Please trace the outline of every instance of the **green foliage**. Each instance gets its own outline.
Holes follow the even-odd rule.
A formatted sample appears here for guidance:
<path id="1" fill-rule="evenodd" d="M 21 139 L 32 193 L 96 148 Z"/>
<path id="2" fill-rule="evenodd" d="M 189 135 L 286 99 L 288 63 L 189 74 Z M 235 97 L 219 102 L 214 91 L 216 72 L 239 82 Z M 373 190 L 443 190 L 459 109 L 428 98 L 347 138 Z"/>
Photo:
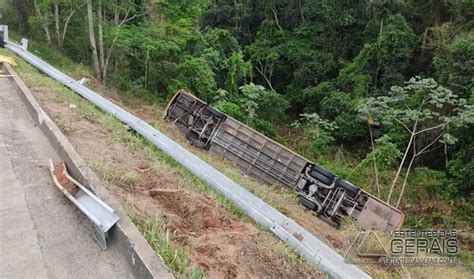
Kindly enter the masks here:
<path id="1" fill-rule="evenodd" d="M 356 112 L 353 102 L 349 94 L 337 90 L 332 92 L 321 100 L 320 107 L 320 111 L 321 117 L 332 121 L 335 123 L 336 127 L 332 133 L 335 139 L 341 142 L 355 140 L 364 137 L 365 127 L 353 116 Z"/>
<path id="2" fill-rule="evenodd" d="M 245 61 L 241 52 L 233 52 L 226 62 L 227 73 L 227 77 L 225 83 L 225 88 L 235 95 L 237 92 L 240 85 L 245 84 L 251 79 L 252 75 L 252 66 L 249 62 Z"/>
<path id="3" fill-rule="evenodd" d="M 342 70 L 339 78 L 339 82 L 344 89 L 353 91 L 356 96 L 377 95 L 379 90 L 385 91 L 393 85 L 403 82 L 405 78 L 405 73 L 414 49 L 416 41 L 416 37 L 413 31 L 409 26 L 404 17 L 398 14 L 388 18 L 385 28 L 375 42 L 365 44 L 363 48 L 351 64 Z"/>
<path id="4" fill-rule="evenodd" d="M 301 119 L 297 121 L 292 124 L 293 127 L 299 129 L 303 129 L 304 135 L 309 141 L 308 147 L 308 153 L 315 157 L 320 155 L 320 153 L 327 151 L 328 144 L 329 144 L 335 140 L 330 133 L 336 128 L 335 124 L 331 122 L 320 117 L 318 114 L 314 113 L 309 114 L 305 113 L 300 115 Z"/>
<path id="5" fill-rule="evenodd" d="M 284 123 L 288 116 L 285 113 L 289 105 L 289 103 L 283 96 L 279 94 L 274 91 L 267 91 L 267 93 L 258 97 L 257 102 L 259 105 L 258 116 L 263 119 L 275 124 Z"/>
<path id="6" fill-rule="evenodd" d="M 269 137 L 274 139 L 277 135 L 277 132 L 275 128 L 272 124 L 272 123 L 266 120 L 262 119 L 254 119 L 251 124 L 252 127 L 256 129 L 260 132 Z"/>
<path id="7" fill-rule="evenodd" d="M 335 91 L 336 89 L 335 85 L 331 82 L 322 82 L 316 86 L 312 87 L 305 88 L 302 92 L 302 97 L 306 105 L 305 111 L 309 112 L 314 111 L 320 111 L 320 103 L 323 98 L 327 96 L 331 92 Z"/>
<path id="8" fill-rule="evenodd" d="M 391 142 L 391 138 L 387 135 L 384 136 L 376 140 L 375 141 L 375 150 L 371 151 L 372 152 L 367 153 L 366 157 L 363 161 L 362 165 L 369 168 L 372 167 L 374 155 L 376 161 L 377 169 L 380 171 L 384 171 L 394 167 L 396 160 L 400 158 L 402 154 L 395 144 Z"/>
<path id="9" fill-rule="evenodd" d="M 405 87 L 393 86 L 389 96 L 383 96 L 376 98 L 370 98 L 358 108 L 362 120 L 370 119 L 375 124 L 380 124 L 387 129 L 400 129 L 409 135 L 409 140 L 404 145 L 404 154 L 397 172 L 391 185 L 387 201 L 390 201 L 402 168 L 410 152 L 408 169 L 401 190 L 397 206 L 399 205 L 405 189 L 408 176 L 413 163 L 417 157 L 443 146 L 446 150 L 447 145 L 453 145 L 458 139 L 451 133 L 452 129 L 474 124 L 474 106 L 467 104 L 466 100 L 459 97 L 450 90 L 439 85 L 432 79 L 423 79 L 419 77 L 409 79 Z"/>
<path id="10" fill-rule="evenodd" d="M 448 128 L 459 127 L 474 123 L 474 111 L 473 106 L 467 103 L 465 99 L 460 98 L 450 90 L 439 85 L 432 79 L 423 79 L 419 77 L 415 77 L 410 79 L 405 87 L 393 86 L 389 96 L 383 96 L 376 98 L 368 98 L 366 102 L 362 104 L 358 107 L 361 119 L 366 120 L 370 116 L 381 124 L 390 127 L 400 125 L 411 133 L 417 133 L 421 138 L 421 133 L 426 131 L 435 130 L 441 131 L 443 135 L 447 134 Z M 445 143 L 452 144 L 455 142 L 454 137 L 450 135 L 450 140 Z"/>
<path id="11" fill-rule="evenodd" d="M 256 101 L 259 99 L 263 96 L 267 95 L 268 93 L 263 86 L 259 85 L 255 85 L 254 83 L 251 83 L 240 87 L 241 92 L 243 93 L 243 97 L 241 100 L 244 109 L 247 113 L 247 120 L 250 121 L 254 118 L 256 112 L 259 107 L 259 103 Z"/>
<path id="12" fill-rule="evenodd" d="M 444 197 L 446 193 L 446 181 L 444 172 L 432 170 L 424 167 L 420 167 L 413 170 L 413 174 L 414 175 L 410 176 L 409 183 L 414 186 L 406 190 L 406 194 L 408 199 L 415 200 L 418 196 L 418 198 L 422 197 L 426 200 L 436 200 Z"/>
<path id="13" fill-rule="evenodd" d="M 284 117 L 284 112 L 288 105 L 288 102 L 280 95 L 273 91 L 266 90 L 263 86 L 252 83 L 239 87 L 242 93 L 240 101 L 242 109 L 247 112 L 247 120 L 251 121 L 257 116 L 265 120 L 276 123 L 277 122 L 281 122 Z"/>
<path id="14" fill-rule="evenodd" d="M 440 46 L 440 50 L 433 60 L 435 66 L 440 79 L 440 83 L 445 85 L 449 88 L 458 92 L 461 97 L 468 98 L 472 93 L 474 66 L 473 62 L 474 60 L 474 32 L 470 32 L 456 36 L 452 42 L 446 46 Z"/>
<path id="15" fill-rule="evenodd" d="M 447 177 L 449 178 L 448 182 L 446 186 L 446 193 L 450 198 L 454 198 L 458 197 L 467 199 L 471 196 L 474 191 L 474 145 L 472 142 L 463 148 L 455 155 L 454 159 L 450 161 L 447 167 Z M 470 130 L 472 131 L 472 126 Z"/>
<path id="16" fill-rule="evenodd" d="M 215 107 L 220 111 L 242 122 L 246 122 L 246 116 L 242 111 L 239 105 L 231 102 L 225 101 L 220 102 L 216 103 Z"/>
<path id="17" fill-rule="evenodd" d="M 228 58 L 235 52 L 240 51 L 240 47 L 236 39 L 232 35 L 229 31 L 223 29 L 215 28 L 217 29 L 212 29 L 207 32 L 206 36 L 206 40 L 210 47 L 218 51 L 220 56 L 224 58 Z"/>
<path id="18" fill-rule="evenodd" d="M 123 90 L 127 90 L 137 91 L 141 88 L 145 88 L 152 92 L 159 92 L 163 94 L 167 87 L 173 80 L 178 68 L 179 54 L 182 51 L 178 44 L 173 41 L 165 39 L 158 39 L 161 35 L 162 30 L 145 26 L 127 26 L 122 28 L 117 32 L 116 49 L 117 55 L 121 58 L 117 63 L 124 68 L 122 71 L 113 72 L 112 78 L 119 86 Z M 160 77 L 159 81 L 155 77 Z"/>
<path id="19" fill-rule="evenodd" d="M 168 89 L 169 94 L 173 94 L 181 88 L 185 88 L 189 90 L 195 94 L 200 98 L 204 100 L 211 100 L 213 95 L 216 91 L 216 83 L 214 77 L 216 76 L 207 62 L 204 58 L 199 58 L 188 56 L 184 58 L 183 63 L 179 66 L 178 70 L 179 74 L 172 84 Z"/>
<path id="20" fill-rule="evenodd" d="M 207 32 L 205 37 L 208 48 L 205 49 L 203 55 L 208 61 L 216 75 L 216 79 L 218 87 L 225 88 L 231 95 L 235 96 L 238 92 L 239 87 L 251 80 L 252 74 L 252 65 L 244 59 L 242 52 L 235 38 L 231 35 L 229 31 L 222 29 L 212 29 Z"/>

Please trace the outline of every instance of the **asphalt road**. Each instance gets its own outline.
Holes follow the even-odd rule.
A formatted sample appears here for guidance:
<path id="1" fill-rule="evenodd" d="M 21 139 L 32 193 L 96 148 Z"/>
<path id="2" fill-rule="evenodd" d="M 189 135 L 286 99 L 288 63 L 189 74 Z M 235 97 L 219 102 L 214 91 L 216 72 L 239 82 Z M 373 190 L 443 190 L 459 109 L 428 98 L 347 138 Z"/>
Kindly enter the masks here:
<path id="1" fill-rule="evenodd" d="M 103 252 L 96 242 L 90 222 L 53 184 L 47 167 L 49 157 L 56 163 L 59 159 L 46 138 L 35 124 L 18 94 L 15 83 L 8 78 L 0 77 L 0 278 L 133 278 L 130 268 L 118 247 L 112 242 L 108 243 L 109 248 Z"/>

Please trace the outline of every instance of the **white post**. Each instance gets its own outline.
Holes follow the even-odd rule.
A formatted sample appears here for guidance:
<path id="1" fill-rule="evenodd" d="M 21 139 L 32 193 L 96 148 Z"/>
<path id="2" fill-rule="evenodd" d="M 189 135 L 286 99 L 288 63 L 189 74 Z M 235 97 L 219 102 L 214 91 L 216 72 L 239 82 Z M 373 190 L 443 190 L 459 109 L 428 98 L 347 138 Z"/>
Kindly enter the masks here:
<path id="1" fill-rule="evenodd" d="M 9 40 L 8 31 L 8 26 L 6 25 L 0 25 L 0 31 L 3 32 L 3 41 L 6 42 Z"/>
<path id="2" fill-rule="evenodd" d="M 84 77 L 78 81 L 79 84 L 84 85 L 89 81 L 89 79 L 85 77 Z"/>
<path id="3" fill-rule="evenodd" d="M 21 41 L 21 46 L 26 52 L 28 45 L 28 40 L 24 38 L 22 38 Z"/>

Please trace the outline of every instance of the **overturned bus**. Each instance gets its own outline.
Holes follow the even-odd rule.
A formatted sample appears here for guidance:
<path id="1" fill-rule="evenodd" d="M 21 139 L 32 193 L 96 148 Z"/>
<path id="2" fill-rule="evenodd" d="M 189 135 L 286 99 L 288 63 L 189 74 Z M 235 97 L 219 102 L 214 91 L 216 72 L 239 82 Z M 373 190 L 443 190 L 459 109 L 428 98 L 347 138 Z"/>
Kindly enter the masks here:
<path id="1" fill-rule="evenodd" d="M 180 90 L 172 99 L 168 105 L 166 112 L 166 119 L 178 128 L 179 130 L 193 146 L 207 150 L 211 153 L 222 156 L 236 163 L 244 173 L 268 184 L 275 184 L 288 186 L 296 191 L 302 205 L 316 212 L 317 216 L 332 226 L 338 228 L 344 218 L 351 218 L 361 229 L 373 229 L 387 232 L 399 229 L 404 221 L 404 213 L 330 172 L 319 165 L 306 159 L 233 118 L 217 110 L 186 91 Z"/>

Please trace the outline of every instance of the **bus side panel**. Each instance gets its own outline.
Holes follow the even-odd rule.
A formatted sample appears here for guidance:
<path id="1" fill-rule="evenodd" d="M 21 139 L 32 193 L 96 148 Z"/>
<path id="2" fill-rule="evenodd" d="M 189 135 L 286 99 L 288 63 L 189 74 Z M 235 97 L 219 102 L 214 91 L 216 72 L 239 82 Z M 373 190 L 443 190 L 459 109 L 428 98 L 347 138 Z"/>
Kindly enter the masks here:
<path id="1" fill-rule="evenodd" d="M 381 230 L 379 231 L 389 232 L 400 229 L 401 226 L 404 220 L 404 214 L 398 210 L 387 204 L 369 195 L 367 202 L 365 204 L 363 209 L 357 217 L 356 222 L 361 228 L 368 229 Z"/>
<path id="2" fill-rule="evenodd" d="M 282 184 L 294 188 L 297 184 L 304 168 L 308 162 L 302 157 L 236 120 L 232 118 L 228 117 L 219 129 L 211 145 L 210 150 L 212 153 L 219 154 L 234 162 L 247 174 L 263 181 L 269 184 Z"/>

